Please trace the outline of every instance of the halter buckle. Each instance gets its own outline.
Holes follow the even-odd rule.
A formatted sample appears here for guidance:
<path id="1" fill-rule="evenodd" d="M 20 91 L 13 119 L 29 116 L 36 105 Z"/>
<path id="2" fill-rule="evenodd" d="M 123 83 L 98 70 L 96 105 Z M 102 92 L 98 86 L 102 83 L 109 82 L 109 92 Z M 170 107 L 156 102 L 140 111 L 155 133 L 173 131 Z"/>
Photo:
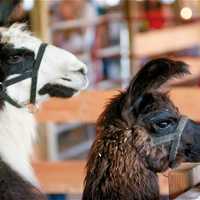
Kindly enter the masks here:
<path id="1" fill-rule="evenodd" d="M 3 82 L 0 82 L 0 93 L 5 91 L 6 89 L 6 88 Z"/>
<path id="2" fill-rule="evenodd" d="M 27 104 L 26 106 L 29 112 L 34 114 L 38 112 L 39 108 L 40 107 L 36 104 Z"/>

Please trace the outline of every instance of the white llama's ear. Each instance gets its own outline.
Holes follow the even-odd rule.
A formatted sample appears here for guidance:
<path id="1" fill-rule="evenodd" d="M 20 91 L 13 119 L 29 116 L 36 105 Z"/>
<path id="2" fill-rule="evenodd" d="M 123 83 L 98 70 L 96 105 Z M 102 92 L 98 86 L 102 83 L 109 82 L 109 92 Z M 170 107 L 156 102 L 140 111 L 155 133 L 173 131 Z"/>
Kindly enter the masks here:
<path id="1" fill-rule="evenodd" d="M 28 25 L 25 23 L 16 23 L 12 24 L 8 29 L 8 32 L 13 35 L 18 35 L 19 34 L 26 33 L 30 34 L 29 30 L 28 29 Z"/>
<path id="2" fill-rule="evenodd" d="M 12 38 L 19 38 L 17 37 L 22 38 L 28 36 L 26 35 L 31 35 L 31 34 L 27 29 L 27 25 L 24 23 L 15 23 L 13 24 L 4 31 L 6 32 L 2 31 L 3 38 L 2 36 L 2 42 L 5 43 L 9 43 Z"/>
<path id="3" fill-rule="evenodd" d="M 28 25 L 25 23 L 15 23 L 11 25 L 9 29 L 13 29 L 17 30 L 24 31 L 28 30 Z"/>

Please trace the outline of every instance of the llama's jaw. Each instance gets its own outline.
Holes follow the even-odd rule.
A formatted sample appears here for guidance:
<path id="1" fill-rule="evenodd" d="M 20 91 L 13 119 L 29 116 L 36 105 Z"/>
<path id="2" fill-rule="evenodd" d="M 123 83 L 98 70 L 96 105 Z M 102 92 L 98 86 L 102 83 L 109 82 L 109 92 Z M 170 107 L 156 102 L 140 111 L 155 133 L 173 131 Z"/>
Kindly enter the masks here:
<path id="1" fill-rule="evenodd" d="M 88 81 L 87 76 L 83 74 L 78 72 L 72 72 L 74 73 L 70 76 L 64 76 L 53 81 L 40 83 L 38 85 L 38 89 L 36 99 L 36 103 L 40 104 L 41 103 L 45 101 L 46 101 L 49 96 L 53 97 L 68 98 L 75 95 L 79 93 L 79 91 L 84 90 L 88 85 Z M 7 90 L 7 94 L 19 104 L 23 107 L 27 105 L 29 103 L 30 91 L 30 87 L 26 87 L 31 84 L 31 80 L 27 79 L 27 80 L 20 82 L 8 87 Z M 18 89 L 15 88 L 20 88 Z"/>
<path id="2" fill-rule="evenodd" d="M 40 90 L 39 88 L 39 95 L 45 95 L 47 94 L 52 97 L 57 97 L 68 98 L 79 92 L 81 90 L 85 89 L 88 85 L 88 80 L 84 74 L 79 73 L 75 73 L 74 75 L 63 77 L 54 81 L 50 83 L 45 84 Z"/>

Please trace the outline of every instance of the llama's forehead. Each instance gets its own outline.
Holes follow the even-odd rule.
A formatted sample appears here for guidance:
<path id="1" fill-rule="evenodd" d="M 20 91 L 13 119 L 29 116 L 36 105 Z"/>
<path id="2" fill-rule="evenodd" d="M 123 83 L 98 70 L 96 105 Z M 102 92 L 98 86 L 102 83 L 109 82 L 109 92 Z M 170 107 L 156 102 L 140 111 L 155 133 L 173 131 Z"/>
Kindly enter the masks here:
<path id="1" fill-rule="evenodd" d="M 174 113 L 178 113 L 178 109 L 177 108 L 171 100 L 168 95 L 168 94 L 157 92 L 153 92 L 155 93 L 147 93 L 144 98 L 144 102 L 142 102 L 140 106 L 141 106 L 142 112 L 146 113 L 153 112 L 161 110 L 161 111 L 166 110 L 170 111 Z"/>
<path id="2" fill-rule="evenodd" d="M 25 25 L 23 24 L 14 24 L 8 28 L 0 28 L 0 32 L 1 38 L 0 37 L 1 43 L 12 44 L 14 48 L 26 48 L 35 52 L 40 44 L 41 43 L 40 40 L 32 36 L 30 32 L 25 30 Z"/>

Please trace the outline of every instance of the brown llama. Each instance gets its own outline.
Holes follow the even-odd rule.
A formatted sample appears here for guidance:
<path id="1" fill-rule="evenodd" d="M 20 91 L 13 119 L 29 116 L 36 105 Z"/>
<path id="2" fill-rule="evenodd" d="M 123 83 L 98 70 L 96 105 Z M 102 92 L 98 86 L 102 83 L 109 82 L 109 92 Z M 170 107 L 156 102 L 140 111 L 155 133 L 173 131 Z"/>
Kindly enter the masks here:
<path id="1" fill-rule="evenodd" d="M 156 200 L 160 199 L 158 180 L 156 173 L 162 172 L 183 162 L 200 162 L 200 125 L 189 119 L 181 115 L 178 110 L 170 100 L 166 93 L 162 93 L 160 87 L 171 78 L 189 73 L 187 65 L 182 62 L 162 58 L 150 61 L 143 67 L 131 82 L 127 90 L 114 97 L 106 107 L 99 119 L 97 125 L 97 136 L 92 146 L 87 165 L 87 170 L 83 195 L 83 200 Z"/>

